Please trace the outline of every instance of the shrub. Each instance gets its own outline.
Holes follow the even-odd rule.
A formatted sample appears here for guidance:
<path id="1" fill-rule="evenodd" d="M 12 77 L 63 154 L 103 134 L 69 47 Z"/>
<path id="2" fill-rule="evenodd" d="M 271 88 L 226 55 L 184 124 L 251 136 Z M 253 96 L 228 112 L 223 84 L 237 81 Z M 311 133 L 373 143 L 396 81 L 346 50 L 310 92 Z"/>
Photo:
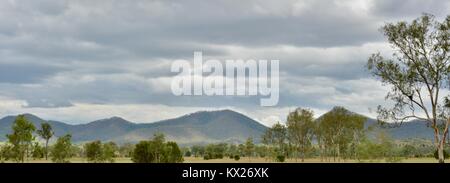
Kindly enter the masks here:
<path id="1" fill-rule="evenodd" d="M 279 162 L 284 162 L 285 160 L 285 156 L 283 155 L 279 155 L 276 157 L 276 161 Z"/>
<path id="2" fill-rule="evenodd" d="M 235 155 L 234 158 L 235 161 L 239 161 L 240 160 L 240 156 L 239 155 Z"/>

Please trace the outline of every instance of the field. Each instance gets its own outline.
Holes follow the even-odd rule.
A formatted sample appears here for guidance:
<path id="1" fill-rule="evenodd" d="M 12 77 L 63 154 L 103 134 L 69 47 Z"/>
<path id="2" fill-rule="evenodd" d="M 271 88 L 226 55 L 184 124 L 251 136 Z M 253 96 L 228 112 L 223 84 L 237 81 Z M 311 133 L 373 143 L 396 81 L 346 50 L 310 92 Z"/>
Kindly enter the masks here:
<path id="1" fill-rule="evenodd" d="M 199 157 L 185 157 L 185 163 L 276 163 L 272 160 L 263 158 L 241 158 L 238 162 L 233 159 L 225 158 L 221 159 L 205 160 Z M 385 163 L 386 161 L 382 160 L 362 161 L 352 160 L 348 160 L 337 162 L 339 161 L 333 162 L 335 161 L 328 162 L 322 161 L 319 159 L 312 158 L 306 159 L 304 163 Z M 434 158 L 409 158 L 407 159 L 401 159 L 400 163 L 438 163 Z M 131 158 L 116 158 L 115 161 L 117 163 L 132 163 Z M 73 158 L 69 160 L 72 163 L 87 163 L 87 160 L 84 158 Z M 51 161 L 42 159 L 40 160 L 29 160 L 24 163 L 51 163 Z M 285 163 L 301 163 L 301 159 L 288 159 Z M 10 161 L 5 163 L 11 163 Z"/>

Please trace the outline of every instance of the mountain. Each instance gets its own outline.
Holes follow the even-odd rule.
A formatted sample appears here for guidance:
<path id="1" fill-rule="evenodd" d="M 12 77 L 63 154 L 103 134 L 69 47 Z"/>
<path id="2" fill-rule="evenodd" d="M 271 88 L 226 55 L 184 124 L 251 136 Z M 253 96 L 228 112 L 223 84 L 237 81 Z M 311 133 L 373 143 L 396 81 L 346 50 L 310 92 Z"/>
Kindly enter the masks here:
<path id="1" fill-rule="evenodd" d="M 219 142 L 240 143 L 244 142 L 249 137 L 253 137 L 257 143 L 267 127 L 244 115 L 230 110 L 221 110 L 219 111 L 202 111 L 182 116 L 177 118 L 160 121 L 152 123 L 133 123 L 119 117 L 115 117 L 94 121 L 86 124 L 72 125 L 65 123 L 52 120 L 48 121 L 52 126 L 55 132 L 55 136 L 61 136 L 68 133 L 72 134 L 73 141 L 78 143 L 95 140 L 110 141 L 114 141 L 118 143 L 135 142 L 142 140 L 149 139 L 156 133 L 164 133 L 167 139 L 178 142 L 180 144 L 199 144 Z M 11 133 L 11 126 L 16 116 L 8 116 L 0 119 L 0 141 L 6 141 L 6 134 Z M 38 128 L 44 120 L 31 114 L 25 114 L 26 118 L 34 124 Z"/>

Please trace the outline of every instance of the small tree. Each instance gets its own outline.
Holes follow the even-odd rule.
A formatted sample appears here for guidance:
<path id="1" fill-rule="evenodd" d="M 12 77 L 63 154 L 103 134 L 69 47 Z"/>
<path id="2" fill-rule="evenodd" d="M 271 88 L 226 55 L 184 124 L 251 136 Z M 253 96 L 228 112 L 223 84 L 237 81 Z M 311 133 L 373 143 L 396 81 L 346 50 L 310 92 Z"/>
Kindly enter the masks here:
<path id="1" fill-rule="evenodd" d="M 132 156 L 132 161 L 136 163 L 150 163 L 154 162 L 154 158 L 155 159 L 154 155 L 151 151 L 151 146 L 152 146 L 150 141 L 140 141 L 137 145 L 136 143 Z"/>
<path id="2" fill-rule="evenodd" d="M 41 123 L 41 129 L 37 130 L 37 134 L 43 139 L 45 140 L 45 145 L 44 152 L 45 158 L 47 161 L 48 157 L 48 146 L 49 140 L 53 137 L 54 133 L 50 124 L 48 123 Z"/>
<path id="3" fill-rule="evenodd" d="M 116 156 L 116 152 L 118 151 L 118 146 L 113 142 L 103 143 L 103 161 L 113 163 Z"/>
<path id="4" fill-rule="evenodd" d="M 87 160 L 90 162 L 103 162 L 103 154 L 102 143 L 99 141 L 93 141 L 95 142 L 86 143 L 84 146 L 84 148 Z"/>
<path id="5" fill-rule="evenodd" d="M 286 142 L 288 138 L 287 130 L 286 126 L 283 125 L 279 123 L 278 123 L 267 129 L 262 138 L 263 139 L 263 143 L 270 146 L 275 146 L 277 151 L 279 151 L 274 154 L 274 159 L 278 156 L 282 156 L 287 157 L 288 155 L 288 151 L 286 146 Z"/>
<path id="6" fill-rule="evenodd" d="M 249 160 L 250 161 L 251 159 L 252 154 L 253 156 L 255 146 L 253 142 L 253 140 L 250 136 L 246 141 L 245 146 L 245 153 Z"/>
<path id="7" fill-rule="evenodd" d="M 18 162 L 24 162 L 26 156 L 28 156 L 29 149 L 31 144 L 34 139 L 34 137 L 32 133 L 35 131 L 35 127 L 32 123 L 28 121 L 25 115 L 21 115 L 17 116 L 13 124 L 12 129 L 13 130 L 12 134 L 8 134 L 7 136 L 8 140 L 12 145 L 12 151 L 13 159 Z"/>
<path id="8" fill-rule="evenodd" d="M 53 147 L 51 151 L 52 161 L 58 163 L 65 163 L 69 162 L 69 160 L 67 160 L 73 156 L 72 150 L 71 135 L 69 134 L 66 135 L 58 138 L 56 143 Z"/>
<path id="9" fill-rule="evenodd" d="M 183 156 L 177 144 L 178 143 L 172 142 L 167 142 L 166 147 L 166 162 L 169 163 L 179 163 L 183 162 Z"/>

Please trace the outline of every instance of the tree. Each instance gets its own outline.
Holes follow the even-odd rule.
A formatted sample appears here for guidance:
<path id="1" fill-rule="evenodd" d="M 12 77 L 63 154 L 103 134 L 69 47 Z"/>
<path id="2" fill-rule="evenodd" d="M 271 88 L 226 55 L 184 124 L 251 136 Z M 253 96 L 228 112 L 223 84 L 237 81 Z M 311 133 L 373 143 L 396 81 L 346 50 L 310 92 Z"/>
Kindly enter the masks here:
<path id="1" fill-rule="evenodd" d="M 274 155 L 275 157 L 279 156 L 283 156 L 287 157 L 288 156 L 288 152 L 286 147 L 287 135 L 287 130 L 285 126 L 279 123 L 278 123 L 269 128 L 268 128 L 262 137 L 264 145 L 265 144 L 271 146 L 275 146 L 278 152 Z"/>
<path id="2" fill-rule="evenodd" d="M 253 156 L 255 146 L 253 142 L 253 140 L 250 136 L 246 141 L 245 146 L 245 153 L 248 158 L 249 158 L 249 162 L 250 161 L 252 154 Z"/>
<path id="3" fill-rule="evenodd" d="M 69 162 L 69 160 L 67 160 L 73 156 L 72 150 L 71 135 L 69 134 L 66 135 L 58 138 L 51 151 L 52 161 L 58 163 L 65 163 Z"/>
<path id="4" fill-rule="evenodd" d="M 37 130 L 37 133 L 41 138 L 45 140 L 45 147 L 44 152 L 45 158 L 47 161 L 48 157 L 48 144 L 49 140 L 53 137 L 54 133 L 50 124 L 48 123 L 41 123 L 41 129 Z"/>
<path id="5" fill-rule="evenodd" d="M 303 163 L 307 152 L 312 146 L 312 137 L 313 139 L 315 125 L 313 117 L 314 115 L 312 111 L 308 109 L 302 109 L 300 108 L 295 111 L 290 113 L 287 118 L 287 127 L 289 139 L 297 148 L 298 152 L 300 152 L 302 161 Z"/>
<path id="6" fill-rule="evenodd" d="M 132 157 L 132 161 L 136 163 L 153 163 L 155 158 L 153 155 L 151 147 L 152 146 L 150 141 L 141 141 L 137 144 L 136 144 L 134 149 Z"/>
<path id="7" fill-rule="evenodd" d="M 349 150 L 351 144 L 357 144 L 360 139 L 364 136 L 364 123 L 367 119 L 365 117 L 352 113 L 344 108 L 342 107 L 334 107 L 331 111 L 325 114 L 319 118 L 319 123 L 317 128 L 318 134 L 317 136 L 322 144 L 321 148 L 325 148 L 323 153 L 329 154 L 331 153 L 334 159 L 342 157 L 343 153 Z"/>
<path id="8" fill-rule="evenodd" d="M 103 161 L 113 163 L 116 156 L 116 152 L 118 151 L 118 146 L 113 142 L 107 142 L 109 143 L 104 143 L 102 147 L 103 147 Z"/>
<path id="9" fill-rule="evenodd" d="M 432 15 L 426 14 L 410 23 L 402 21 L 397 23 L 390 23 L 383 26 L 381 30 L 387 38 L 389 43 L 394 49 L 393 59 L 385 59 L 380 53 L 374 54 L 368 59 L 367 68 L 375 77 L 379 79 L 385 84 L 391 87 L 391 91 L 387 93 L 386 99 L 394 102 L 393 107 L 388 107 L 378 106 L 379 121 L 392 121 L 400 123 L 412 119 L 418 119 L 426 121 L 432 127 L 434 134 L 434 142 L 439 153 L 439 162 L 444 163 L 444 158 L 443 151 L 450 120 L 439 116 L 444 110 L 443 99 L 441 95 L 441 90 L 448 87 L 450 70 L 449 56 L 450 20 L 450 15 L 441 23 L 436 21 Z M 444 128 L 440 129 L 439 125 L 443 119 L 445 122 Z"/>
<path id="10" fill-rule="evenodd" d="M 180 163 L 184 161 L 183 158 L 183 156 L 177 144 L 178 143 L 172 142 L 167 142 L 166 147 L 166 161 L 164 162 L 169 163 Z"/>
<path id="11" fill-rule="evenodd" d="M 84 146 L 85 153 L 88 161 L 91 162 L 103 162 L 103 153 L 102 144 L 99 140 L 91 142 L 90 143 L 86 143 Z"/>
<path id="12" fill-rule="evenodd" d="M 17 161 L 18 162 L 24 162 L 26 156 L 28 156 L 29 149 L 31 144 L 34 139 L 34 137 L 32 133 L 35 131 L 35 127 L 32 123 L 28 121 L 25 115 L 21 115 L 17 116 L 12 127 L 13 132 L 12 133 L 7 135 L 8 140 L 12 145 L 13 159 Z"/>
<path id="13" fill-rule="evenodd" d="M 165 138 L 164 134 L 160 133 L 155 133 L 157 134 L 154 134 L 153 138 L 151 141 L 152 152 L 154 157 L 155 157 L 155 162 L 158 163 L 162 162 L 163 157 L 162 157 L 164 154 L 165 146 L 164 141 L 165 143 Z"/>

